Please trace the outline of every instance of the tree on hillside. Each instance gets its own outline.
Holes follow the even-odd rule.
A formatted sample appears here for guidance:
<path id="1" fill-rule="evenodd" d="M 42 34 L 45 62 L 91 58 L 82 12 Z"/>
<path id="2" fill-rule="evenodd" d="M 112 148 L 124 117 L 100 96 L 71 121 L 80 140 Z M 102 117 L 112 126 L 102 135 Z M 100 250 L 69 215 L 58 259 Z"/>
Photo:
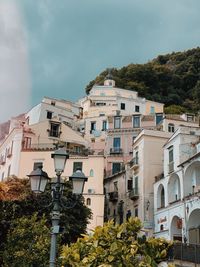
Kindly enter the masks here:
<path id="1" fill-rule="evenodd" d="M 149 238 L 148 241 L 141 231 L 142 225 L 139 219 L 131 217 L 127 222 L 120 225 L 116 224 L 112 221 L 105 224 L 104 227 L 97 227 L 92 236 L 85 236 L 70 246 L 64 246 L 62 252 L 61 258 L 64 266 L 71 267 L 90 267 L 88 266 L 97 267 L 114 267 L 112 266 L 121 267 L 155 267 L 161 261 L 167 258 L 168 249 L 172 246 L 172 243 L 160 238 Z"/>
<path id="2" fill-rule="evenodd" d="M 196 100 L 195 95 L 198 95 L 198 83 L 200 80 L 200 49 L 198 46 L 197 48 L 182 52 L 174 52 L 170 54 L 161 55 L 145 64 L 130 64 L 119 69 L 113 68 L 112 71 L 113 78 L 116 82 L 116 87 L 137 91 L 140 96 L 153 101 L 159 101 L 165 104 L 165 106 L 174 105 L 184 106 L 188 111 L 197 112 L 199 108 L 195 100 Z M 94 84 L 102 85 L 105 78 L 109 70 L 105 70 L 100 74 L 86 86 L 86 93 L 88 94 Z"/>
<path id="3" fill-rule="evenodd" d="M 15 177 L 10 179 L 5 182 L 0 183 L 0 251 L 0 267 L 2 263 L 2 256 L 4 252 L 7 241 L 7 236 L 10 229 L 14 222 L 18 219 L 24 216 L 32 216 L 36 211 L 38 215 L 38 219 L 42 218 L 44 214 L 46 217 L 46 224 L 49 229 L 51 226 L 51 215 L 50 215 L 52 207 L 49 205 L 51 202 L 51 192 L 49 187 L 46 193 L 36 195 L 31 192 L 29 183 L 28 179 L 19 179 Z M 63 232 L 61 240 L 61 244 L 69 243 L 75 241 L 83 233 L 85 233 L 89 218 L 91 217 L 91 211 L 83 203 L 83 198 L 81 197 L 75 199 L 75 197 L 72 193 L 70 184 L 66 183 L 66 188 L 63 194 L 64 197 L 62 205 L 63 205 L 63 209 L 60 222 L 60 226 L 63 228 Z M 66 209 L 66 202 L 69 200 L 77 204 L 71 209 Z"/>

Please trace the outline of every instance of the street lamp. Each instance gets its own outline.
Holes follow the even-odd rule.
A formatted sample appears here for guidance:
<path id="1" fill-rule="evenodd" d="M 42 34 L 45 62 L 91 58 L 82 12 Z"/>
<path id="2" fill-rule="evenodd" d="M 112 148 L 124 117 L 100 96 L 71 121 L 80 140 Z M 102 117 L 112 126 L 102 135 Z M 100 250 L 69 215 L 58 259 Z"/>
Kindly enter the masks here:
<path id="1" fill-rule="evenodd" d="M 60 219 L 60 212 L 62 207 L 61 204 L 61 200 L 63 189 L 63 183 L 61 183 L 61 175 L 65 168 L 66 160 L 70 157 L 63 148 L 60 148 L 54 152 L 51 156 L 54 160 L 54 165 L 57 178 L 55 182 L 48 182 L 51 184 L 52 198 L 53 207 L 51 215 L 52 224 L 51 239 L 50 258 L 50 262 L 49 267 L 55 267 L 56 261 L 56 248 L 57 236 L 60 232 L 60 225 L 59 227 Z M 36 193 L 40 193 L 44 192 L 48 180 L 50 180 L 46 172 L 42 171 L 42 165 L 34 171 L 33 170 L 29 176 L 31 183 L 31 190 Z M 84 185 L 85 181 L 88 179 L 80 169 L 77 169 L 69 178 L 70 181 L 72 181 L 73 189 L 73 194 L 79 195 L 83 193 Z"/>

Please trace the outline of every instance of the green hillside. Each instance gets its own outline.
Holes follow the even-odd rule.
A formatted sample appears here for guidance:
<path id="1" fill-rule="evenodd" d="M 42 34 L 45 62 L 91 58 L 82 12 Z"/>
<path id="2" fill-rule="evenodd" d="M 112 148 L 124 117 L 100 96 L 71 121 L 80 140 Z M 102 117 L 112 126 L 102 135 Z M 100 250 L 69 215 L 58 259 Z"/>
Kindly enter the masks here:
<path id="1" fill-rule="evenodd" d="M 164 103 L 166 107 L 166 112 L 176 113 L 185 112 L 183 111 L 198 112 L 200 108 L 200 47 L 182 52 L 174 52 L 170 54 L 162 55 L 145 64 L 130 64 L 119 69 L 112 68 L 112 73 L 113 77 L 116 82 L 116 86 L 122 88 L 130 90 L 138 91 L 139 96 L 152 100 Z M 87 85 L 86 92 L 88 94 L 93 85 L 96 84 L 102 85 L 108 70 L 103 71 L 103 72 Z"/>

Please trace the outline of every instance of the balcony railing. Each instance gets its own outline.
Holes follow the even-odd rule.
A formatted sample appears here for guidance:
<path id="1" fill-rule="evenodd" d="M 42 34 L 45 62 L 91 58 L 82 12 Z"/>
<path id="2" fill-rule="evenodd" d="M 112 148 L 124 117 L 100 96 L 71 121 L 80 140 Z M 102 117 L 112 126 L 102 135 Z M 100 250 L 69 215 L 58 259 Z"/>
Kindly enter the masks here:
<path id="1" fill-rule="evenodd" d="M 123 149 L 122 148 L 114 147 L 115 148 L 110 148 L 110 154 L 122 154 L 123 153 Z"/>
<path id="2" fill-rule="evenodd" d="M 126 165 L 122 164 L 119 170 L 109 170 L 105 172 L 105 176 L 106 178 L 111 176 L 116 175 L 124 171 L 125 171 L 125 166 Z"/>
<path id="3" fill-rule="evenodd" d="M 109 197 L 109 201 L 110 201 L 114 202 L 118 200 L 118 192 L 116 191 L 112 191 L 114 192 L 110 192 L 108 193 Z"/>
<path id="4" fill-rule="evenodd" d="M 139 158 L 138 157 L 134 157 L 130 162 L 130 168 L 137 169 L 139 166 Z"/>
<path id="5" fill-rule="evenodd" d="M 174 171 L 174 162 L 173 161 L 169 163 L 168 166 L 168 173 L 170 173 Z"/>
<path id="6" fill-rule="evenodd" d="M 139 198 L 139 191 L 137 187 L 135 188 L 133 188 L 129 193 L 129 198 L 133 200 L 135 200 Z"/>
<path id="7" fill-rule="evenodd" d="M 78 155 L 82 156 L 95 155 L 104 155 L 104 150 L 102 149 L 93 149 L 95 150 L 85 148 L 75 149 L 70 149 L 66 148 L 66 150 L 69 154 L 70 155 Z M 56 145 L 52 143 L 43 143 L 39 144 L 31 144 L 28 146 L 24 146 L 22 147 L 22 151 L 52 151 L 56 150 Z"/>

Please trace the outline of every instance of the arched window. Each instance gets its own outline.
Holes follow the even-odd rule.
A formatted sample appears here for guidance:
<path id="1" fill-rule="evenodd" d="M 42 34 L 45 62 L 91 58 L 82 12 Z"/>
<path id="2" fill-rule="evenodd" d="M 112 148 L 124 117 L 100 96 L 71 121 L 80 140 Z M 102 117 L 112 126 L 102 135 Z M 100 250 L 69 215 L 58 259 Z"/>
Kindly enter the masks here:
<path id="1" fill-rule="evenodd" d="M 90 171 L 90 175 L 89 176 L 93 177 L 94 175 L 94 170 L 92 168 Z"/>
<path id="2" fill-rule="evenodd" d="M 162 223 L 160 226 L 160 231 L 163 231 L 164 229 L 164 227 Z"/>
<path id="3" fill-rule="evenodd" d="M 86 203 L 86 205 L 90 206 L 91 204 L 91 199 L 89 198 L 87 198 Z"/>

